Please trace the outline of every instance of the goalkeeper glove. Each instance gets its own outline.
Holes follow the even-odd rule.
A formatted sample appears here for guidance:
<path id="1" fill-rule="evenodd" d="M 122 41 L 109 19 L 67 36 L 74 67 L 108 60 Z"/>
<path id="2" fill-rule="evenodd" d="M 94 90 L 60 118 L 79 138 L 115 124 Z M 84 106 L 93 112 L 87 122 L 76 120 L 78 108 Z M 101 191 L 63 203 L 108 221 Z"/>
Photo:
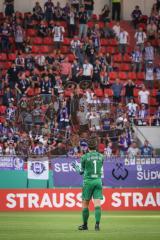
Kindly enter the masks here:
<path id="1" fill-rule="evenodd" d="M 71 164 L 72 166 L 76 171 L 77 172 L 81 175 L 83 174 L 83 172 L 80 167 L 77 163 L 78 162 L 74 162 L 74 160 Z"/>

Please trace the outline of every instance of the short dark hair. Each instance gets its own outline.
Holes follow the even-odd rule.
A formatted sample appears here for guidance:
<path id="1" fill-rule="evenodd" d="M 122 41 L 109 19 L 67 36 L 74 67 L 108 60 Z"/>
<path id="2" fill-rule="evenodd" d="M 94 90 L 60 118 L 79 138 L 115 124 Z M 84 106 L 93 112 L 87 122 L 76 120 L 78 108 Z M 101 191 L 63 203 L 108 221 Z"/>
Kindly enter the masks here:
<path id="1" fill-rule="evenodd" d="M 96 150 L 97 148 L 97 142 L 96 138 L 90 138 L 88 141 L 88 146 L 90 150 Z"/>

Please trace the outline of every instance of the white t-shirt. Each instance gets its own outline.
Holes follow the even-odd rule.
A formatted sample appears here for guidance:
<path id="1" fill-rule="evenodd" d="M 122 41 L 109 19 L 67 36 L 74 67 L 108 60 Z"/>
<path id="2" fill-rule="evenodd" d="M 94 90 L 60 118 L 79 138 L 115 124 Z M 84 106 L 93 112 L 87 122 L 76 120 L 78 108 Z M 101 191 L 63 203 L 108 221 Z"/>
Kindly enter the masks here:
<path id="1" fill-rule="evenodd" d="M 83 75 L 86 76 L 91 76 L 93 69 L 93 65 L 89 63 L 85 64 L 83 64 Z"/>
<path id="2" fill-rule="evenodd" d="M 63 26 L 55 26 L 52 31 L 53 33 L 53 37 L 55 42 L 63 42 L 63 34 L 65 31 Z"/>
<path id="3" fill-rule="evenodd" d="M 145 33 L 146 32 L 136 32 L 134 38 L 135 36 L 136 42 L 136 44 L 142 44 L 146 41 L 145 40 L 147 37 Z"/>
<path id="4" fill-rule="evenodd" d="M 128 40 L 128 37 L 129 35 L 127 31 L 122 31 L 124 32 L 120 32 L 119 35 L 119 43 L 122 44 L 127 44 Z"/>
<path id="5" fill-rule="evenodd" d="M 128 103 L 127 106 L 128 110 L 128 114 L 129 116 L 133 116 L 133 118 L 136 114 L 137 108 L 138 105 L 135 103 Z"/>
<path id="6" fill-rule="evenodd" d="M 148 90 L 142 91 L 143 90 L 139 91 L 138 96 L 139 94 L 140 100 L 141 105 L 142 103 L 147 104 L 148 104 L 149 100 L 149 96 L 150 94 Z"/>
<path id="7" fill-rule="evenodd" d="M 154 71 L 153 67 L 147 67 L 146 69 L 145 80 L 149 81 L 153 81 L 154 79 Z"/>
<path id="8" fill-rule="evenodd" d="M 129 157 L 132 158 L 137 156 L 139 152 L 139 149 L 137 148 L 129 147 L 127 151 Z"/>
<path id="9" fill-rule="evenodd" d="M 116 35 L 116 37 L 118 37 L 120 33 L 120 26 L 114 25 L 112 29 L 113 29 L 113 30 Z"/>

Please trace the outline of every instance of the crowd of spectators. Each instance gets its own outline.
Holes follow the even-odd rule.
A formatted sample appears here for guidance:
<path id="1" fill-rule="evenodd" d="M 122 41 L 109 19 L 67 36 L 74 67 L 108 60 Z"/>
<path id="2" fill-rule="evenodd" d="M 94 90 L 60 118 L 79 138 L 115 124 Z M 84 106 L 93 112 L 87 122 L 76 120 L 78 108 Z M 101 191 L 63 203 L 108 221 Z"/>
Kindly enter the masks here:
<path id="1" fill-rule="evenodd" d="M 1 18 L 0 34 L 1 42 L 1 53 L 15 56 L 7 70 L 0 69 L 0 97 L 1 101 L 0 112 L 0 154 L 9 155 L 19 154 L 24 156 L 33 155 L 43 155 L 47 154 L 58 155 L 68 154 L 70 156 L 78 156 L 87 151 L 87 142 L 88 136 L 94 136 L 99 140 L 98 150 L 108 156 L 119 155 L 124 156 L 153 155 L 154 151 L 147 141 L 142 148 L 138 148 L 133 130 L 133 124 L 140 125 L 160 125 L 160 64 L 155 65 L 155 59 L 159 51 L 159 17 L 158 13 L 159 7 L 158 3 L 154 5 L 150 17 L 143 16 L 137 5 L 132 13 L 134 27 L 136 28 L 135 37 L 136 43 L 133 51 L 127 52 L 131 36 L 122 26 L 120 22 L 110 22 L 110 10 L 106 4 L 102 10 L 102 14 L 98 19 L 94 13 L 94 0 L 84 0 L 82 5 L 76 0 L 68 1 L 64 7 L 50 0 L 46 1 L 42 7 L 37 1 L 32 12 L 24 13 L 14 12 L 14 1 L 6 0 L 5 16 Z M 115 56 L 109 51 L 103 51 L 102 40 L 110 40 L 117 43 L 119 52 L 124 63 L 126 54 L 131 63 L 129 71 L 137 73 L 145 72 L 144 81 L 139 83 L 128 77 L 124 80 L 119 77 L 111 78 L 111 74 L 120 72 L 119 66 L 114 63 Z M 51 39 L 50 52 L 46 53 L 32 51 L 36 44 L 44 45 L 35 41 L 47 39 Z M 155 89 L 157 85 L 154 113 L 150 112 L 150 99 Z M 35 30 L 37 35 L 33 37 L 28 34 L 29 30 Z M 64 47 L 65 42 L 68 38 L 69 43 Z"/>

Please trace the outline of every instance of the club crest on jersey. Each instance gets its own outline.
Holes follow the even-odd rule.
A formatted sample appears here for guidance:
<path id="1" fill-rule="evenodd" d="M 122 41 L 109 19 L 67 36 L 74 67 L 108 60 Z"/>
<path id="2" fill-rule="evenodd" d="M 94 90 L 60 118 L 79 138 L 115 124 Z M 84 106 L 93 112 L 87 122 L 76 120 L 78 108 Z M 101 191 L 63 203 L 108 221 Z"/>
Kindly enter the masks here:
<path id="1" fill-rule="evenodd" d="M 41 162 L 33 162 L 31 165 L 31 169 L 35 174 L 39 175 L 43 173 L 46 169 L 44 164 Z"/>

